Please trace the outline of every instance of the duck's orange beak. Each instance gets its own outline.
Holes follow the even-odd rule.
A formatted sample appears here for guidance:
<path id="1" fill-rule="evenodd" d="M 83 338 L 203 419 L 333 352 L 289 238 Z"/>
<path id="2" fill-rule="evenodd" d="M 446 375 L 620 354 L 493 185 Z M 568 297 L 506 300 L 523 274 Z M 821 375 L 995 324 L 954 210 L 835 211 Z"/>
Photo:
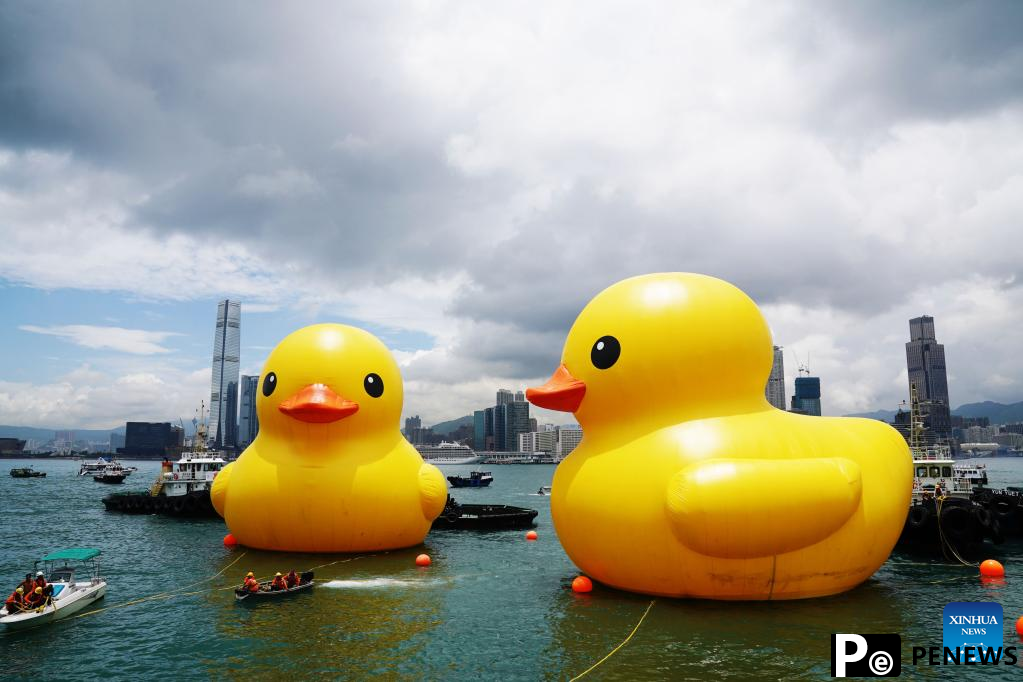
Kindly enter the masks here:
<path id="1" fill-rule="evenodd" d="M 561 364 L 551 377 L 542 387 L 528 388 L 526 392 L 527 400 L 536 406 L 558 411 L 575 412 L 579 407 L 585 394 L 586 386 L 584 382 L 574 377 L 569 371 L 564 364 Z"/>
<path id="2" fill-rule="evenodd" d="M 356 402 L 344 399 L 324 384 L 312 384 L 305 387 L 281 403 L 278 409 L 283 413 L 298 420 L 311 423 L 327 423 L 339 420 L 352 415 L 358 411 L 359 406 Z"/>

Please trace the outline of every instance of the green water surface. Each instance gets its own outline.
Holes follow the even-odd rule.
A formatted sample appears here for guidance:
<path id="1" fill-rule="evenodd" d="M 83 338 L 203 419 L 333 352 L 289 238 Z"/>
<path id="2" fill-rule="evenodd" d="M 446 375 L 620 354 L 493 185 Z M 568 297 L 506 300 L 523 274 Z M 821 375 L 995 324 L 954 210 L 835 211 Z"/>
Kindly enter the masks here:
<path id="1" fill-rule="evenodd" d="M 97 607 L 110 607 L 198 582 L 182 595 L 115 608 L 22 632 L 0 632 L 0 676 L 4 679 L 282 679 L 567 680 L 589 668 L 628 636 L 652 600 L 598 586 L 591 595 L 575 595 L 568 585 L 578 573 L 560 547 L 551 524 L 549 498 L 534 494 L 552 479 L 554 466 L 496 466 L 490 489 L 453 491 L 458 501 L 502 503 L 537 508 L 538 542 L 526 542 L 523 531 L 430 533 L 423 547 L 365 556 L 279 554 L 222 547 L 225 525 L 219 520 L 185 521 L 156 516 L 128 516 L 105 512 L 99 498 L 119 488 L 76 477 L 78 464 L 70 461 L 0 460 L 0 579 L 9 593 L 37 558 L 55 549 L 74 546 L 100 547 L 109 592 Z M 973 569 L 897 552 L 865 585 L 838 597 L 800 601 L 745 603 L 658 599 L 631 641 L 585 680 L 830 679 L 830 633 L 901 633 L 903 641 L 903 676 L 981 679 L 1023 679 L 1023 671 L 1008 666 L 935 668 L 910 666 L 911 645 L 940 645 L 942 608 L 950 601 L 997 601 L 1005 607 L 1005 645 L 1020 645 L 1012 625 L 1023 612 L 1023 546 L 1016 540 L 989 551 L 1007 566 L 1007 580 L 984 586 Z M 316 566 L 317 587 L 284 603 L 237 604 L 231 589 L 249 569 L 258 575 Z M 1023 485 L 1023 459 L 986 460 L 993 485 Z M 140 469 L 122 489 L 142 489 L 157 475 L 157 462 L 134 462 Z M 30 464 L 49 474 L 46 479 L 12 479 L 8 468 Z M 416 568 L 413 557 L 426 550 L 433 558 L 431 568 Z M 471 467 L 448 466 L 445 473 L 467 472 Z"/>

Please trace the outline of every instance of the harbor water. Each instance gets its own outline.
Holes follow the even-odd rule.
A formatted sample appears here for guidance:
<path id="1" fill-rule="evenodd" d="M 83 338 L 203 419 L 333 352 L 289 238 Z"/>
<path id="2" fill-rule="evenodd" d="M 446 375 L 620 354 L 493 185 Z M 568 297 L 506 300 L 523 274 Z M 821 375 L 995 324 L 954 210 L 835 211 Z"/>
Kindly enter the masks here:
<path id="1" fill-rule="evenodd" d="M 78 462 L 4 459 L 0 485 L 0 577 L 8 594 L 41 555 L 64 547 L 95 547 L 102 550 L 102 573 L 109 583 L 107 597 L 75 618 L 21 632 L 0 632 L 3 679 L 286 679 L 567 680 L 587 670 L 627 638 L 653 600 L 597 586 L 590 595 L 575 595 L 568 586 L 578 573 L 561 548 L 551 524 L 549 498 L 535 493 L 553 479 L 553 465 L 490 466 L 495 479 L 490 488 L 452 490 L 458 501 L 501 503 L 538 509 L 536 542 L 525 541 L 525 531 L 430 532 L 423 547 L 370 555 L 281 554 L 223 547 L 224 522 L 106 513 L 100 498 L 118 490 L 142 490 L 156 477 L 159 462 L 132 462 L 140 469 L 119 487 L 77 477 Z M 910 665 L 911 646 L 941 646 L 942 608 L 950 601 L 996 601 L 1005 608 L 1005 646 L 1022 646 L 1012 625 L 1023 612 L 1023 543 L 1013 539 L 988 553 L 1006 564 L 1007 579 L 999 584 L 982 585 L 975 568 L 896 552 L 874 577 L 852 592 L 834 597 L 800 601 L 744 603 L 657 599 L 631 640 L 586 677 L 593 680 L 830 679 L 830 633 L 900 633 L 903 644 L 903 675 L 994 680 L 1019 678 L 1023 671 L 1009 666 L 934 668 Z M 260 576 L 315 567 L 317 587 L 281 603 L 237 604 L 232 589 L 250 569 Z M 1023 484 L 1023 459 L 985 459 L 992 487 Z M 47 478 L 12 479 L 8 468 L 29 465 L 47 473 Z M 414 557 L 425 550 L 434 560 L 429 568 L 416 568 Z M 477 466 L 445 466 L 445 473 L 466 473 Z M 135 601 L 170 591 L 174 596 Z"/>

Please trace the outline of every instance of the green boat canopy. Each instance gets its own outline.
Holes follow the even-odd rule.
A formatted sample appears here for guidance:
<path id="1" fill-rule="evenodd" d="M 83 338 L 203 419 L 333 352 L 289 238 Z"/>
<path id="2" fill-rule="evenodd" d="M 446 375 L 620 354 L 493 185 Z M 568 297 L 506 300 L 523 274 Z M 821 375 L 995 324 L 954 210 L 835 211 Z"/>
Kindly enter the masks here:
<path id="1" fill-rule="evenodd" d="M 57 551 L 47 555 L 40 560 L 45 561 L 70 560 L 77 561 L 84 561 L 92 559 L 101 554 L 100 550 L 92 548 L 70 548 Z"/>

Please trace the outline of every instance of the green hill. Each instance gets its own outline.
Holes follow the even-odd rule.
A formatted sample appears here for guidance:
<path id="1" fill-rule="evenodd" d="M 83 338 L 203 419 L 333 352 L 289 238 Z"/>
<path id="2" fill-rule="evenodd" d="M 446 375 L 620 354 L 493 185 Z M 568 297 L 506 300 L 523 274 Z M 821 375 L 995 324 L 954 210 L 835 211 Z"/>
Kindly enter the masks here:
<path id="1" fill-rule="evenodd" d="M 473 415 L 467 415 L 453 420 L 445 421 L 437 424 L 431 427 L 434 433 L 444 435 L 448 435 L 463 425 L 467 425 L 471 426 L 473 423 Z"/>
<path id="2" fill-rule="evenodd" d="M 1005 424 L 1023 421 L 1023 401 L 1010 404 L 1005 404 L 989 401 L 965 404 L 952 411 L 953 415 L 968 417 L 986 417 L 990 419 L 991 424 Z"/>
<path id="3" fill-rule="evenodd" d="M 56 429 L 4 425 L 0 425 L 0 437 L 13 438 L 28 440 L 39 440 L 46 441 L 54 439 Z M 101 441 L 108 440 L 111 432 L 124 433 L 126 427 L 122 426 L 114 429 L 58 429 L 73 431 L 76 440 L 91 441 Z"/>

